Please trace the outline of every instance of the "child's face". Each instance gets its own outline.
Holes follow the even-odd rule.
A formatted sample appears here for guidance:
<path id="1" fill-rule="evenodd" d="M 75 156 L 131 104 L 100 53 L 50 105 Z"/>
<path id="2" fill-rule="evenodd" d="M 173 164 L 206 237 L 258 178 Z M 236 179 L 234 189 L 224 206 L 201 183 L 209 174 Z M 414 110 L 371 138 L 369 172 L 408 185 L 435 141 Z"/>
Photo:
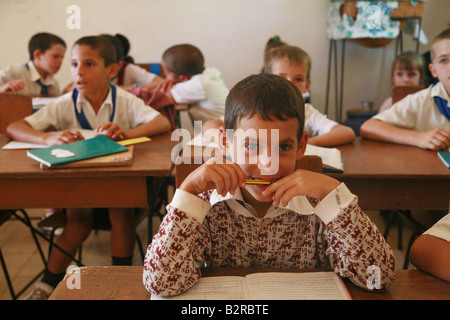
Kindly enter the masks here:
<path id="1" fill-rule="evenodd" d="M 43 53 L 39 50 L 36 50 L 34 54 L 33 62 L 38 70 L 44 71 L 44 74 L 48 74 L 52 75 L 58 72 L 62 64 L 66 49 L 66 47 L 60 44 L 54 44 Z"/>
<path id="2" fill-rule="evenodd" d="M 433 45 L 434 54 L 434 58 L 432 62 L 429 66 L 431 72 L 433 77 L 437 77 L 444 86 L 448 94 L 450 94 L 450 39 L 445 39 L 437 42 Z"/>
<path id="3" fill-rule="evenodd" d="M 405 69 L 403 64 L 399 63 L 396 63 L 396 65 L 394 69 L 393 78 L 393 82 L 395 86 L 396 86 L 419 85 L 420 81 L 420 77 L 421 75 L 419 70 L 415 69 Z"/>
<path id="4" fill-rule="evenodd" d="M 86 45 L 77 45 L 72 48 L 71 69 L 72 79 L 77 90 L 85 96 L 88 97 L 103 92 L 108 87 L 111 80 L 116 74 L 118 66 L 117 64 L 113 64 L 106 66 L 103 58 L 101 58 L 99 52 Z"/>
<path id="5" fill-rule="evenodd" d="M 234 137 L 228 137 L 227 152 L 233 161 L 238 164 L 249 179 L 257 179 L 269 181 L 275 181 L 290 174 L 295 170 L 296 160 L 302 157 L 306 148 L 307 138 L 307 134 L 302 135 L 301 141 L 298 141 L 297 135 L 299 123 L 297 119 L 293 118 L 284 121 L 273 118 L 269 121 L 261 119 L 258 115 L 251 118 L 243 118 L 236 126 Z M 272 202 L 272 197 L 264 197 L 261 193 L 268 187 L 265 185 L 247 185 L 243 192 L 245 198 L 247 194 L 260 202 Z M 242 129 L 245 134 L 239 134 L 238 129 Z M 238 152 L 243 152 L 243 157 L 239 158 Z M 241 161 L 244 157 L 245 161 Z"/>
<path id="6" fill-rule="evenodd" d="M 285 59 L 281 59 L 273 62 L 271 70 L 272 74 L 278 75 L 288 80 L 294 84 L 300 91 L 303 94 L 307 93 L 309 90 L 311 82 L 307 77 L 308 73 L 308 67 L 305 63 L 299 62 L 301 63 L 291 63 Z"/>

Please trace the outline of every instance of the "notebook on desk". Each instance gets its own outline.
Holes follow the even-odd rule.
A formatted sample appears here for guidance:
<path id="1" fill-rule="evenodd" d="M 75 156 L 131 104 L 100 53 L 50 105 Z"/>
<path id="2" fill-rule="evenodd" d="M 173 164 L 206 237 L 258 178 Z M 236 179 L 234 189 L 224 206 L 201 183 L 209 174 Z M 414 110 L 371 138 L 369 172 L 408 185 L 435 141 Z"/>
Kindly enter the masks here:
<path id="1" fill-rule="evenodd" d="M 106 136 L 100 135 L 93 138 L 66 144 L 54 146 L 46 148 L 27 151 L 27 156 L 49 167 L 73 162 L 98 157 L 123 152 L 127 151 L 129 149 L 109 139 Z"/>
<path id="2" fill-rule="evenodd" d="M 236 276 L 203 277 L 191 288 L 179 295 L 168 298 L 162 298 L 154 295 L 150 296 L 152 300 L 350 300 L 352 299 L 345 285 L 340 277 L 333 272 L 307 272 L 303 273 L 275 272 L 252 273 L 244 277 Z"/>

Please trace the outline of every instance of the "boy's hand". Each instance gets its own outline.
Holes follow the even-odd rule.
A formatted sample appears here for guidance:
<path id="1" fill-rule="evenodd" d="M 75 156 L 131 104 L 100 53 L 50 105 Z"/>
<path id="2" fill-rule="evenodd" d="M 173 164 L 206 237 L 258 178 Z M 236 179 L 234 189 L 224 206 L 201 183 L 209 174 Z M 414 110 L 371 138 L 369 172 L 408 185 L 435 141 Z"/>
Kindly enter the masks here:
<path id="1" fill-rule="evenodd" d="M 99 125 L 95 130 L 95 131 L 100 133 L 101 132 L 105 131 L 105 136 L 112 140 L 117 141 L 122 140 L 127 138 L 127 135 L 125 131 L 118 125 L 114 123 L 110 122 L 106 122 Z"/>
<path id="2" fill-rule="evenodd" d="M 328 176 L 307 170 L 298 169 L 291 174 L 271 184 L 263 191 L 262 196 L 268 196 L 273 195 L 273 205 L 276 206 L 281 205 L 286 206 L 293 197 L 299 195 L 309 196 L 318 199 L 322 199 L 341 184 L 340 182 Z"/>
<path id="3" fill-rule="evenodd" d="M 7 82 L 7 83 L 1 86 L 0 87 L 0 92 L 15 92 L 19 91 L 23 89 L 25 85 L 25 83 L 23 80 L 19 79 L 14 79 Z"/>
<path id="4" fill-rule="evenodd" d="M 197 195 L 207 190 L 213 189 L 217 189 L 217 192 L 224 197 L 229 192 L 233 195 L 238 186 L 245 187 L 245 182 L 246 176 L 240 167 L 236 164 L 230 161 L 218 157 L 210 159 L 198 168 L 189 174 L 187 178 L 183 182 L 180 187 L 180 189 L 195 195 Z"/>
<path id="5" fill-rule="evenodd" d="M 419 132 L 417 142 L 418 147 L 425 149 L 430 149 L 434 151 L 444 150 L 448 150 L 450 146 L 450 133 L 441 129 L 436 128 L 429 131 L 423 132 Z"/>
<path id="6" fill-rule="evenodd" d="M 45 139 L 45 144 L 51 146 L 56 145 L 60 145 L 74 142 L 82 140 L 84 140 L 83 136 L 79 131 L 75 130 L 70 130 L 69 129 L 59 132 L 54 132 L 48 133 Z"/>

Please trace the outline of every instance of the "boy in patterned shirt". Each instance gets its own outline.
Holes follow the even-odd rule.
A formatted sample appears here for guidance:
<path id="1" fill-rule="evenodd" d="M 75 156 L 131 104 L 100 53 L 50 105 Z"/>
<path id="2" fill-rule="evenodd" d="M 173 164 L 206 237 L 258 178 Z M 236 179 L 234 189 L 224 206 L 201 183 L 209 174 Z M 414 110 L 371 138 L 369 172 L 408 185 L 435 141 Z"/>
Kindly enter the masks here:
<path id="1" fill-rule="evenodd" d="M 172 296 L 182 293 L 194 285 L 201 277 L 200 263 L 213 267 L 261 267 L 272 268 L 329 269 L 363 288 L 383 290 L 391 284 L 395 276 L 394 271 L 395 265 L 392 251 L 376 227 L 358 206 L 357 197 L 350 192 L 345 185 L 326 175 L 295 168 L 296 161 L 303 156 L 309 136 L 304 130 L 304 102 L 298 89 L 287 80 L 275 75 L 261 74 L 251 76 L 241 81 L 231 90 L 226 102 L 225 123 L 227 130 L 220 129 L 219 146 L 229 161 L 222 158 L 211 158 L 189 175 L 177 189 L 166 216 L 148 249 L 144 265 L 143 281 L 148 291 L 159 296 Z M 269 180 L 270 185 L 256 185 L 246 184 L 247 179 Z M 374 286 L 370 284 L 374 268 L 379 271 L 379 284 Z M 237 155 L 238 150 L 244 153 Z"/>

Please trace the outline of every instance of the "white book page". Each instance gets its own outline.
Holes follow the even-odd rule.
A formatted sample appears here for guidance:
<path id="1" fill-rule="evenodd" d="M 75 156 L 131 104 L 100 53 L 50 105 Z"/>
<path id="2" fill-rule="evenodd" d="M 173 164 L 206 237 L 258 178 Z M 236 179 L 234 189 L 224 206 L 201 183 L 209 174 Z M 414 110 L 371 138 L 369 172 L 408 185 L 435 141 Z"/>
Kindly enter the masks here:
<path id="1" fill-rule="evenodd" d="M 151 296 L 151 300 L 246 300 L 248 296 L 246 285 L 244 277 L 222 276 L 224 277 L 203 277 L 192 287 L 182 294 L 172 297 L 164 298 L 153 295 Z"/>
<path id="2" fill-rule="evenodd" d="M 249 295 L 252 300 L 319 300 L 346 300 L 351 299 L 341 279 L 333 272 L 317 272 L 295 273 L 277 273 L 269 272 L 267 273 L 259 273 L 251 274 L 246 277 L 249 290 Z"/>
<path id="3" fill-rule="evenodd" d="M 321 157 L 322 159 L 323 164 L 335 168 L 342 170 L 344 169 L 343 166 L 341 153 L 339 149 L 335 148 L 328 148 L 315 146 L 313 145 L 307 144 L 305 155 L 315 155 Z"/>
<path id="4" fill-rule="evenodd" d="M 46 148 L 50 146 L 48 146 L 44 144 L 39 144 L 27 142 L 15 141 L 13 140 L 3 146 L 2 149 L 6 150 L 23 149 L 37 149 Z M 101 134 L 105 133 L 104 132 L 100 132 L 100 133 L 93 131 L 95 130 L 77 129 L 72 129 L 78 131 L 82 134 L 85 139 L 89 139 Z"/>

